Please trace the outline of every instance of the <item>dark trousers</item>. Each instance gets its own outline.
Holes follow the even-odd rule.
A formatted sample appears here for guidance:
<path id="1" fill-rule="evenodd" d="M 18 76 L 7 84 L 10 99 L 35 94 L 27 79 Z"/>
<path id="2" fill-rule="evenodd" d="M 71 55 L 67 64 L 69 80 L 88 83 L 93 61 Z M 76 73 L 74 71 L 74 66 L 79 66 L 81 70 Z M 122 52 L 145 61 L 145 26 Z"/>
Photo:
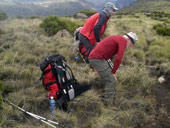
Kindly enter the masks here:
<path id="1" fill-rule="evenodd" d="M 111 105 L 115 102 L 116 98 L 116 81 L 111 71 L 111 69 L 108 64 L 108 62 L 104 59 L 89 59 L 90 65 L 95 68 L 95 69 L 98 73 L 103 81 L 104 81 L 104 103 L 106 106 Z"/>

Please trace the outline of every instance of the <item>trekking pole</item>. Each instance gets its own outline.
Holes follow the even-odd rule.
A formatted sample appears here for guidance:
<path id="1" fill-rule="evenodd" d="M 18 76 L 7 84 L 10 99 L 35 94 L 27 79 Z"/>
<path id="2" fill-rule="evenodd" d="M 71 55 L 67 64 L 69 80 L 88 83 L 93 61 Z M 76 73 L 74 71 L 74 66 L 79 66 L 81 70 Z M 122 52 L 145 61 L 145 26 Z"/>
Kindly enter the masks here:
<path id="1" fill-rule="evenodd" d="M 64 126 L 58 123 L 48 119 L 35 114 L 29 112 L 27 112 L 33 116 L 33 117 L 38 118 L 42 120 L 47 121 L 51 123 L 55 124 L 59 126 L 64 127 Z"/>
<path id="2" fill-rule="evenodd" d="M 40 116 L 27 111 L 17 106 L 9 101 L 8 100 L 3 100 L 8 103 L 12 106 L 18 109 L 21 111 L 37 119 L 40 121 L 52 127 L 55 128 L 57 127 L 51 124 L 50 123 L 56 124 L 56 125 L 64 128 L 64 125 L 61 124 L 60 123 L 55 122 L 46 118 Z M 49 123 L 49 122 L 51 122 Z M 48 121 L 48 122 L 47 122 Z"/>

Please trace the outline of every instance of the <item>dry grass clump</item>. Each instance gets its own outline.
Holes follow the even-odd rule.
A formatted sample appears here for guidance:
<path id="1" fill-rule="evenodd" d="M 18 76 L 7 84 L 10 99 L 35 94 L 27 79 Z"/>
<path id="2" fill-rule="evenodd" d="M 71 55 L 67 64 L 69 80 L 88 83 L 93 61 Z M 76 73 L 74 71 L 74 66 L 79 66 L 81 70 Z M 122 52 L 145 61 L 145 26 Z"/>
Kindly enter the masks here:
<path id="1" fill-rule="evenodd" d="M 78 122 L 77 126 L 83 128 L 95 126 L 95 121 L 96 123 L 98 116 L 99 118 L 102 113 L 103 103 L 102 104 L 100 97 L 99 99 L 99 95 L 94 91 L 96 90 L 91 90 L 85 93 L 81 96 L 77 97 L 74 101 L 70 102 L 70 106 L 72 110 L 74 115 L 76 115 Z"/>
<path id="2" fill-rule="evenodd" d="M 125 94 L 127 98 L 132 96 L 132 97 L 136 95 L 139 95 L 144 96 L 150 93 L 152 88 L 153 88 L 154 83 L 155 79 L 154 79 L 147 74 L 149 73 L 147 73 L 145 68 L 144 65 L 134 64 L 136 65 L 129 67 L 131 66 L 128 66 L 124 67 L 123 71 L 118 74 L 118 78 L 120 82 L 118 84 L 118 88 L 120 87 L 122 89 L 127 93 Z"/>

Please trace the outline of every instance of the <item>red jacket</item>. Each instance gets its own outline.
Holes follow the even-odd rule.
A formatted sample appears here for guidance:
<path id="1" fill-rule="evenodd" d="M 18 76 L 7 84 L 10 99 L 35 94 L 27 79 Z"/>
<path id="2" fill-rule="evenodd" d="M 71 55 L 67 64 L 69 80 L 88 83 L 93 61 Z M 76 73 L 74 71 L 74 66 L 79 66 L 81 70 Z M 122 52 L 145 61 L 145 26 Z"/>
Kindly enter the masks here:
<path id="1" fill-rule="evenodd" d="M 123 55 L 127 45 L 127 39 L 125 37 L 121 36 L 117 35 L 119 36 L 110 36 L 106 38 L 96 45 L 95 47 L 91 52 L 88 58 L 91 59 L 104 59 L 108 60 L 109 59 L 113 56 L 117 54 L 116 58 L 114 62 L 114 66 L 112 70 L 112 73 L 115 74 L 117 69 L 118 69 L 119 66 L 123 57 Z"/>
<path id="2" fill-rule="evenodd" d="M 95 44 L 97 42 L 94 34 L 94 26 L 98 23 L 100 16 L 100 15 L 101 14 L 97 13 L 95 14 L 89 18 L 88 18 L 83 27 L 80 31 L 80 33 L 87 37 L 91 43 L 91 44 Z M 106 20 L 102 26 L 100 32 L 100 36 L 101 38 L 104 33 L 106 28 L 106 23 L 107 23 L 109 18 L 107 16 Z"/>

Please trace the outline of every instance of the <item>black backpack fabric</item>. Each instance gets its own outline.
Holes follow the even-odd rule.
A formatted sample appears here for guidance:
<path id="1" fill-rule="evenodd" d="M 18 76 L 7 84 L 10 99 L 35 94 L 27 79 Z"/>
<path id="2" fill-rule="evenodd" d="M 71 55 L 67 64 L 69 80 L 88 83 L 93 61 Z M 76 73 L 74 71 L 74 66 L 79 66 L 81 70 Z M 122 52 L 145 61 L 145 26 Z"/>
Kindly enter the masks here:
<path id="1" fill-rule="evenodd" d="M 90 88 L 90 86 L 85 84 L 81 85 L 77 82 L 69 65 L 67 65 L 65 58 L 65 57 L 57 53 L 48 56 L 44 58 L 42 62 L 40 64 L 40 68 L 42 72 L 41 78 L 43 85 L 47 91 L 49 91 L 54 88 L 54 87 L 59 89 L 58 90 L 56 93 L 56 97 L 57 96 L 56 100 L 59 106 L 59 108 L 65 111 L 68 109 L 67 104 L 70 100 L 74 99 L 74 98 Z M 53 88 L 51 88 L 52 86 Z"/>

